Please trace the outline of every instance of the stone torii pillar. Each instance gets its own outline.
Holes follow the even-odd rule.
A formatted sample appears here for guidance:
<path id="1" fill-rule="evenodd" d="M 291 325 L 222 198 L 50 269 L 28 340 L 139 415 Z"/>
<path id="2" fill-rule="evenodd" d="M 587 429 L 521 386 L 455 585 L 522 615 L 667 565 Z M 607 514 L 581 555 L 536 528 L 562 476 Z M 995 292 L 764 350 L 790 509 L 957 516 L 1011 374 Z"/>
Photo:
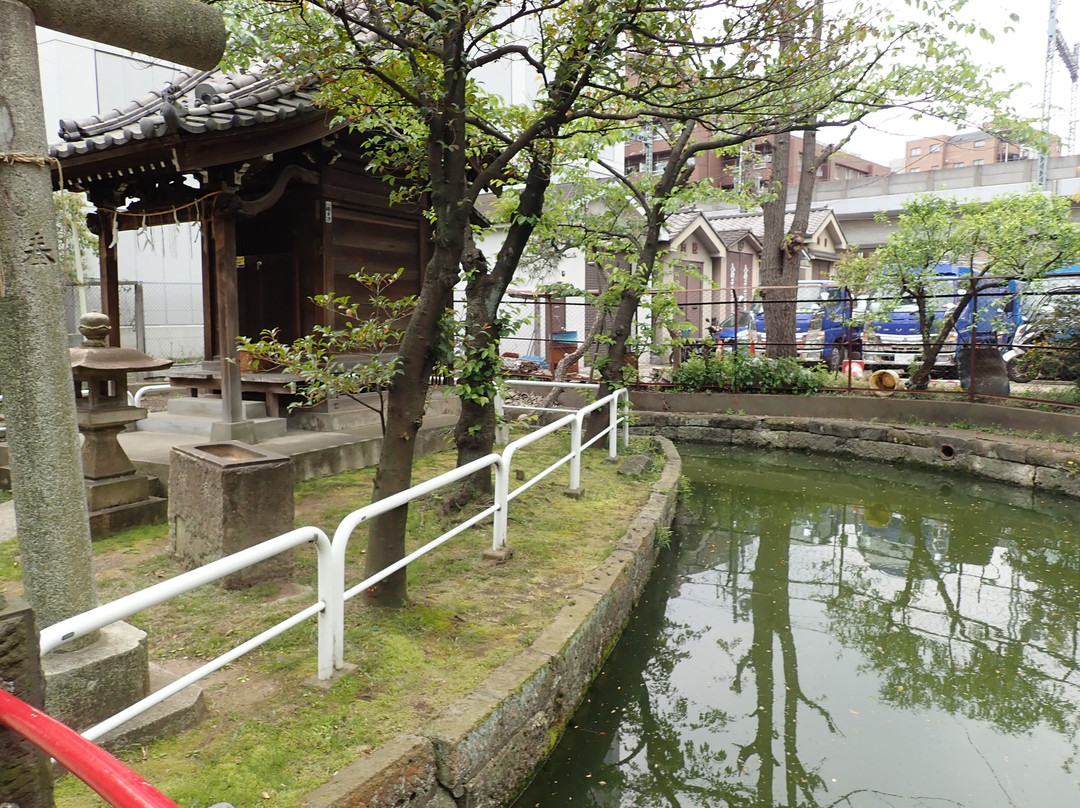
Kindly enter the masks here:
<path id="1" fill-rule="evenodd" d="M 36 45 L 35 24 L 201 69 L 215 68 L 223 52 L 226 36 L 219 10 L 192 0 L 0 0 L 0 189 L 0 384 L 4 397 L 23 578 L 27 595 L 42 628 L 98 605 L 91 563 L 91 540 L 66 339 L 51 178 Z"/>

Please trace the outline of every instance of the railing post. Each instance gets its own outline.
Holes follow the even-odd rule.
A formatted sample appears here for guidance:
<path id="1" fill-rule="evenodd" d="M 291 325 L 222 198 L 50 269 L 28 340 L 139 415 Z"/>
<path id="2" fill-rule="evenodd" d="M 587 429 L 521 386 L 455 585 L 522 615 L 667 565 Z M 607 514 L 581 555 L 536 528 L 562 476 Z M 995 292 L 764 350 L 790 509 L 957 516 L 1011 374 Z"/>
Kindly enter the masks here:
<path id="1" fill-rule="evenodd" d="M 496 423 L 496 441 L 501 444 L 505 444 L 509 442 L 509 425 L 505 423 L 504 419 L 505 415 L 505 407 L 503 398 L 501 393 L 496 393 L 494 400 L 494 404 Z"/>
<path id="2" fill-rule="evenodd" d="M 28 604 L 20 598 L 6 598 L 0 593 L 0 687 L 37 708 L 44 708 L 44 679 L 41 669 L 34 614 Z M 20 735 L 0 724 L 0 802 L 14 804 L 22 808 L 53 808 L 52 780 L 48 756 Z"/>
<path id="3" fill-rule="evenodd" d="M 344 625 L 344 564 L 337 564 L 336 554 L 332 548 L 324 553 L 320 548 L 317 557 L 318 596 L 325 606 L 317 618 L 318 665 L 317 678 L 321 680 L 331 679 L 336 670 L 344 666 L 344 643 L 343 639 Z"/>
<path id="4" fill-rule="evenodd" d="M 500 462 L 495 465 L 494 492 L 494 503 L 497 509 L 494 514 L 492 548 L 495 552 L 502 550 L 506 544 L 508 517 L 509 489 L 509 465 L 510 458 L 504 454 Z"/>
<path id="5" fill-rule="evenodd" d="M 618 389 L 615 394 L 611 399 L 608 406 L 609 412 L 609 422 L 608 443 L 609 459 L 613 460 L 617 458 L 618 426 L 618 407 L 621 396 Z"/>
<path id="6" fill-rule="evenodd" d="M 338 541 L 338 532 L 335 533 L 331 543 L 330 564 L 335 580 L 340 577 L 340 588 L 330 597 L 336 599 L 338 603 L 332 603 L 328 600 L 326 609 L 330 637 L 327 641 L 333 644 L 333 667 L 336 671 L 344 666 L 344 580 L 347 544 Z M 330 584 L 331 591 L 335 590 L 334 584 Z M 321 668 L 323 662 L 321 658 L 319 662 Z M 342 529 L 339 523 L 338 531 Z"/>
<path id="7" fill-rule="evenodd" d="M 622 396 L 625 400 L 624 405 L 625 416 L 622 423 L 623 445 L 625 449 L 629 446 L 629 433 L 630 405 L 629 392 L 628 388 L 622 388 L 621 391 Z"/>
<path id="8" fill-rule="evenodd" d="M 566 495 L 573 497 L 581 497 L 582 493 L 581 484 L 581 474 L 582 434 L 585 415 L 580 409 L 571 426 L 571 434 L 570 483 Z"/>

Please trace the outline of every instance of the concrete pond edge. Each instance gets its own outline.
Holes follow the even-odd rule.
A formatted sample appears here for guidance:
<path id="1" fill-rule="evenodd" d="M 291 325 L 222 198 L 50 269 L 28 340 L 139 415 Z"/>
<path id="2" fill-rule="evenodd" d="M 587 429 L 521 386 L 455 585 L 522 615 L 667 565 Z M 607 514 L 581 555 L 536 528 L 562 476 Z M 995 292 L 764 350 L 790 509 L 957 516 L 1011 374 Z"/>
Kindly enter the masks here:
<path id="1" fill-rule="evenodd" d="M 609 556 L 592 573 L 530 647 L 492 672 L 476 689 L 453 704 L 420 733 L 402 735 L 345 766 L 326 783 L 305 795 L 300 804 L 305 808 L 491 808 L 505 805 L 526 783 L 553 748 L 622 631 L 649 578 L 661 546 L 659 537 L 669 529 L 675 518 L 682 459 L 669 439 L 656 437 L 666 461 L 646 503 Z"/>
<path id="2" fill-rule="evenodd" d="M 636 412 L 635 433 L 666 437 L 672 441 L 830 454 L 890 463 L 912 463 L 928 468 L 959 472 L 1025 489 L 1033 496 L 1038 492 L 1050 492 L 1070 497 L 1080 497 L 1080 446 L 1069 445 L 937 426 L 876 423 L 824 418 L 710 413 Z"/>

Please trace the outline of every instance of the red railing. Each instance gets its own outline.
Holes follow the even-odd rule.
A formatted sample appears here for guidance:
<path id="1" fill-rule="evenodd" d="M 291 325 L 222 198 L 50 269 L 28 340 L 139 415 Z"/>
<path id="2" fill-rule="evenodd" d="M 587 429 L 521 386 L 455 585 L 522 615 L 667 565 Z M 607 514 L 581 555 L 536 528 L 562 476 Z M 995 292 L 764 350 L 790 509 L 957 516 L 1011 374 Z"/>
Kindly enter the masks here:
<path id="1" fill-rule="evenodd" d="M 0 688 L 0 723 L 22 736 L 54 759 L 62 766 L 77 777 L 114 808 L 178 808 L 178 806 L 123 763 L 95 744 L 84 739 L 72 729 Z"/>

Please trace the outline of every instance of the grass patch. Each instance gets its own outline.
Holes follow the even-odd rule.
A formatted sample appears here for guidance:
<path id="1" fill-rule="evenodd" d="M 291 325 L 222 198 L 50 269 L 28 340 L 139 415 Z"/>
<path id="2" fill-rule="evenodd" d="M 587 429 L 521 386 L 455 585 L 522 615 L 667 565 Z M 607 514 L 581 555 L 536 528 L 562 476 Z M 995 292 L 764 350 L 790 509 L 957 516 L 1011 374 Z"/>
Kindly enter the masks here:
<path id="1" fill-rule="evenodd" d="M 17 543 L 14 538 L 0 543 L 0 585 L 7 583 L 17 582 L 21 580 L 21 571 Z"/>
<path id="2" fill-rule="evenodd" d="M 409 568 L 410 602 L 401 610 L 368 609 L 355 599 L 346 606 L 345 660 L 358 668 L 324 692 L 301 684 L 316 673 L 316 627 L 311 620 L 223 669 L 204 683 L 211 715 L 194 729 L 120 755 L 143 776 L 180 805 L 199 808 L 224 800 L 237 807 L 291 808 L 341 767 L 403 732 L 416 731 L 537 637 L 584 579 L 609 553 L 649 496 L 651 480 L 621 478 L 602 452 L 589 452 L 583 462 L 584 499 L 564 497 L 569 471 L 563 467 L 511 503 L 508 542 L 516 554 L 503 565 L 483 560 L 480 553 L 491 543 L 491 520 L 455 538 Z M 148 631 L 152 659 L 177 674 L 184 673 L 311 603 L 315 596 L 315 552 L 300 547 L 291 581 L 235 592 L 207 586 L 137 615 L 131 622 Z M 130 530 L 94 545 L 94 563 L 102 603 L 181 572 L 167 551 L 167 526 Z M 368 503 L 374 474 L 371 469 L 300 483 L 296 488 L 296 524 L 319 526 L 330 534 L 344 515 Z M 424 543 L 464 517 L 445 518 L 438 497 L 426 497 L 409 508 L 409 550 Z M 530 477 L 567 453 L 568 438 L 550 437 L 521 452 L 513 462 Z M 57 804 L 63 808 L 86 808 L 103 804 L 81 782 L 67 775 L 56 784 Z M 349 547 L 347 587 L 362 579 L 366 536 L 359 530 Z M 428 479 L 454 466 L 452 452 L 418 459 L 414 479 Z M 18 568 L 14 541 L 0 545 L 0 566 Z M 651 452 L 652 441 L 634 440 L 630 452 Z M 1 585 L 4 591 L 18 591 L 12 582 Z M 654 480 L 663 464 L 654 462 Z"/>
<path id="3" fill-rule="evenodd" d="M 1062 444 L 1072 446 L 1080 445 L 1080 434 L 1064 435 L 1033 430 L 1023 430 L 980 424 L 964 419 L 957 419 L 948 424 L 951 428 L 1024 439 L 1037 440 L 1042 442 Z"/>

